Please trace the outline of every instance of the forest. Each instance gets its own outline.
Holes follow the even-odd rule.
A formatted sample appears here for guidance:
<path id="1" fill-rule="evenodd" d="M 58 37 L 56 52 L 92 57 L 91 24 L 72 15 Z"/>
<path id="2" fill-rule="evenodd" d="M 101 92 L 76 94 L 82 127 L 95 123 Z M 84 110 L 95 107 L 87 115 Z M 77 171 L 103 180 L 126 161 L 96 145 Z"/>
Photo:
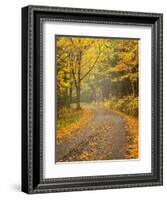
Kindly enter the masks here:
<path id="1" fill-rule="evenodd" d="M 77 134 L 81 136 L 78 130 L 84 129 L 88 126 L 90 122 L 93 123 L 95 117 L 101 108 L 100 116 L 108 114 L 114 118 L 119 117 L 126 123 L 123 128 L 127 130 L 126 139 L 130 137 L 131 143 L 124 146 L 131 146 L 131 148 L 126 148 L 126 158 L 138 158 L 138 115 L 139 93 L 139 60 L 139 39 L 112 38 L 80 37 L 60 36 L 56 38 L 56 75 L 57 79 L 56 83 L 57 99 L 57 143 L 59 144 L 67 142 L 75 135 L 76 137 Z M 90 156 L 87 150 L 87 154 L 85 157 L 81 155 L 84 151 L 85 150 L 80 151 L 79 156 L 74 157 L 77 153 L 73 147 L 74 155 L 69 159 L 70 155 L 64 155 L 63 159 L 61 158 L 58 160 L 91 160 L 98 159 L 98 155 Z M 113 120 L 107 118 L 108 121 L 112 123 Z M 101 159 L 106 156 L 102 155 Z M 109 159 L 109 155 L 108 157 L 104 159 Z M 83 139 L 82 144 L 85 139 Z"/>

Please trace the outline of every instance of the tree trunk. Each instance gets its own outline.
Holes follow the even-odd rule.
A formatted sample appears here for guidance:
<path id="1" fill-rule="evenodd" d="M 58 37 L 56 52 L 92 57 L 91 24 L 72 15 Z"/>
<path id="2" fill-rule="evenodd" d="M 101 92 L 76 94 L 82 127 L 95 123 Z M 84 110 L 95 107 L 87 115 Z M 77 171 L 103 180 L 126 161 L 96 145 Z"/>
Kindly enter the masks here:
<path id="1" fill-rule="evenodd" d="M 76 109 L 79 110 L 81 109 L 80 104 L 80 86 L 79 84 L 76 91 L 77 95 L 77 105 Z"/>
<path id="2" fill-rule="evenodd" d="M 73 103 L 72 102 L 72 94 L 73 88 L 73 84 L 71 84 L 71 87 L 69 89 L 69 104 Z"/>
<path id="3" fill-rule="evenodd" d="M 96 103 L 97 102 L 97 98 L 96 91 L 92 84 L 91 84 L 89 80 L 89 87 L 90 87 L 92 91 L 91 100 L 92 102 L 92 98 L 95 102 Z M 89 98 L 89 100 L 90 100 L 90 99 Z"/>
<path id="4" fill-rule="evenodd" d="M 78 65 L 77 80 L 78 84 L 77 85 L 77 89 L 76 87 L 77 91 L 77 110 L 80 110 L 81 109 L 80 104 L 80 99 L 81 85 L 81 76 L 80 78 L 81 74 L 81 63 L 82 53 L 80 50 L 78 57 L 77 56 L 78 61 Z"/>
<path id="5" fill-rule="evenodd" d="M 96 91 L 94 91 L 94 100 L 96 104 L 97 102 L 97 98 Z"/>
<path id="6" fill-rule="evenodd" d="M 132 95 L 135 96 L 135 86 L 133 80 L 131 83 L 132 91 Z"/>

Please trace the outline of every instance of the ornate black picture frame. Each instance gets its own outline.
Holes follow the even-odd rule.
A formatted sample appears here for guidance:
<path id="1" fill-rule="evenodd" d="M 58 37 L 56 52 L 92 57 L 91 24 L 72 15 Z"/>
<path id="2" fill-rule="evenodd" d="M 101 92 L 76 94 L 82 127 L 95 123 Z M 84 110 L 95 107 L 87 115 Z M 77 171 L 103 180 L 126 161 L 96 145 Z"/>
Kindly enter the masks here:
<path id="1" fill-rule="evenodd" d="M 22 191 L 28 193 L 36 193 L 59 192 L 85 190 L 105 189 L 131 187 L 156 186 L 163 184 L 163 139 L 162 135 L 163 121 L 163 88 L 162 84 L 163 78 L 163 57 L 163 15 L 155 13 L 126 12 L 122 11 L 96 10 L 56 7 L 34 6 L 28 6 L 23 8 L 22 9 Z M 152 44 L 151 51 L 152 62 L 151 60 L 152 70 L 151 74 L 152 82 L 151 88 L 152 96 L 151 102 L 152 116 L 152 122 L 151 161 L 151 173 L 125 174 L 94 176 L 71 177 L 61 178 L 43 178 L 43 122 L 43 73 L 42 54 L 43 48 L 41 44 L 43 34 L 42 27 L 42 23 L 45 21 L 52 21 L 52 20 L 69 23 L 70 22 L 88 23 L 94 25 L 98 24 L 119 25 L 132 26 L 130 25 L 151 27 Z"/>

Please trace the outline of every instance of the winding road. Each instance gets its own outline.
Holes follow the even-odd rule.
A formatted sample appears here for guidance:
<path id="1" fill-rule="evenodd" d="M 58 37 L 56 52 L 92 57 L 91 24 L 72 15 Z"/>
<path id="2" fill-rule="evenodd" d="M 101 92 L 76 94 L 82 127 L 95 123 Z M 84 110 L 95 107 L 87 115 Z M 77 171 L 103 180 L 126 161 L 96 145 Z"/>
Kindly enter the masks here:
<path id="1" fill-rule="evenodd" d="M 88 123 L 86 127 L 75 132 L 71 138 L 67 140 L 62 143 L 57 145 L 56 152 L 56 162 L 76 161 L 87 160 L 107 160 L 126 159 L 126 153 L 127 133 L 126 129 L 127 125 L 123 118 L 115 112 L 110 111 L 94 106 L 86 106 L 85 108 L 92 109 L 94 114 L 92 120 Z"/>

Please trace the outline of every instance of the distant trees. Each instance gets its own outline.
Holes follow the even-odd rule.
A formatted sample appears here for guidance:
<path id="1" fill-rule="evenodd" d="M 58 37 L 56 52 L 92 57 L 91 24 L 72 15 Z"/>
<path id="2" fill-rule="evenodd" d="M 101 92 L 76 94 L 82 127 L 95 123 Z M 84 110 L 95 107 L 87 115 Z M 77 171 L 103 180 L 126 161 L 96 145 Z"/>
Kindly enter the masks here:
<path id="1" fill-rule="evenodd" d="M 136 40 L 121 40 L 116 44 L 115 49 L 116 54 L 117 53 L 116 58 L 117 56 L 117 61 L 115 66 L 121 74 L 120 75 L 118 78 L 119 81 L 127 82 L 127 84 L 129 83 L 131 90 L 128 92 L 127 93 L 131 94 L 134 96 L 138 95 L 138 41 Z"/>
<path id="2" fill-rule="evenodd" d="M 57 82 L 58 100 L 59 106 L 69 106 L 72 102 L 76 102 L 76 108 L 80 110 L 80 102 L 82 98 L 85 101 L 103 101 L 107 99 L 111 98 L 111 96 L 138 96 L 138 40 L 118 39 L 104 39 L 92 38 L 70 37 L 59 37 L 56 41 L 56 51 L 57 73 Z"/>

